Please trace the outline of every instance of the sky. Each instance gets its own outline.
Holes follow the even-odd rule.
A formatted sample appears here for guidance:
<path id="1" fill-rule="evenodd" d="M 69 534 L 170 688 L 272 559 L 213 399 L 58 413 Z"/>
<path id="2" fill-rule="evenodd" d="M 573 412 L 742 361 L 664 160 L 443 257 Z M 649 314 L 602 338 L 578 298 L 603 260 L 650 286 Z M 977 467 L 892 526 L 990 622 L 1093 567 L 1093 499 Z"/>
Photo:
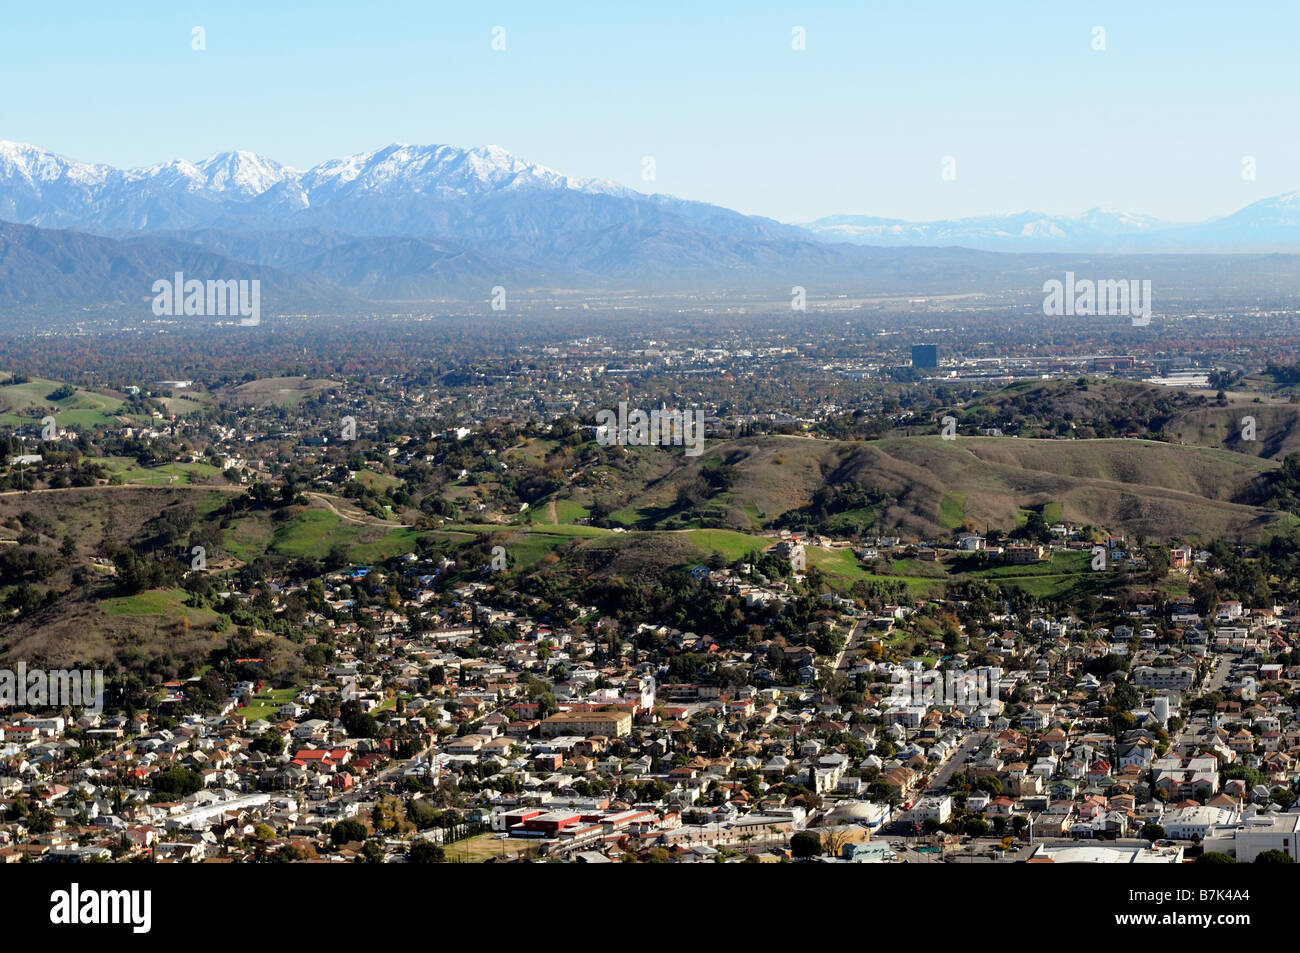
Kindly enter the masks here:
<path id="1" fill-rule="evenodd" d="M 31 143 L 78 160 L 132 167 L 244 148 L 298 168 L 396 143 L 494 145 L 572 176 L 605 178 L 642 191 L 667 193 L 799 224 L 837 213 L 925 220 L 1024 211 L 1076 215 L 1096 205 L 1184 222 L 1227 214 L 1258 199 L 1300 189 L 1300 128 L 1295 64 L 1300 5 L 1290 2 L 1135 2 L 872 0 L 843 4 L 692 2 L 617 3 L 273 2 L 169 2 L 23 4 L 0 0 L 0 138 Z M 1255 179 L 1242 176 L 1244 157 L 1253 159 Z"/>

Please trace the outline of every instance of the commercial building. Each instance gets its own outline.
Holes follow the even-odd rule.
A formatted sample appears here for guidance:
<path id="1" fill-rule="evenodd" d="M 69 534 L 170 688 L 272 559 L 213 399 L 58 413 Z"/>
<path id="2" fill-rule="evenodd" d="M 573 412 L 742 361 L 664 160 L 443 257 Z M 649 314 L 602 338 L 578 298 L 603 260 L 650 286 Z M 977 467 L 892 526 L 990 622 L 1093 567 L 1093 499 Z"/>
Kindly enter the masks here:
<path id="1" fill-rule="evenodd" d="M 1185 692 L 1193 687 L 1196 681 L 1196 670 L 1188 666 L 1177 666 L 1165 668 L 1158 668 L 1151 666 L 1139 666 L 1132 672 L 1131 681 L 1135 686 L 1157 690 Z"/>
<path id="2" fill-rule="evenodd" d="M 1178 808 L 1166 812 L 1160 820 L 1168 838 L 1180 840 L 1191 840 L 1198 837 L 1203 839 L 1212 827 L 1230 825 L 1240 820 L 1240 812 L 1229 808 L 1205 806 Z"/>
<path id="3" fill-rule="evenodd" d="M 913 345 L 911 349 L 912 365 L 916 368 L 930 369 L 939 367 L 938 345 Z"/>
<path id="4" fill-rule="evenodd" d="M 1240 823 L 1212 828 L 1203 839 L 1204 851 L 1223 853 L 1234 857 L 1238 863 L 1252 863 L 1263 852 L 1275 850 L 1280 851 L 1300 862 L 1300 813 L 1285 813 L 1270 815 L 1258 815 L 1245 818 Z"/>
<path id="5" fill-rule="evenodd" d="M 912 809 L 914 818 L 918 821 L 932 819 L 941 824 L 946 822 L 950 819 L 952 810 L 952 798 L 948 796 L 922 797 Z"/>
<path id="6" fill-rule="evenodd" d="M 629 734 L 632 726 L 632 715 L 626 711 L 598 711 L 594 712 L 560 712 L 542 721 L 539 727 L 542 737 L 550 738 L 566 735 L 621 737 Z"/>
<path id="7" fill-rule="evenodd" d="M 1056 847 L 1040 844 L 1029 858 L 1028 863 L 1078 863 L 1101 864 L 1175 864 L 1183 862 L 1183 848 L 1179 846 L 1161 848 L 1141 846 L 1105 846 L 1097 845 Z"/>

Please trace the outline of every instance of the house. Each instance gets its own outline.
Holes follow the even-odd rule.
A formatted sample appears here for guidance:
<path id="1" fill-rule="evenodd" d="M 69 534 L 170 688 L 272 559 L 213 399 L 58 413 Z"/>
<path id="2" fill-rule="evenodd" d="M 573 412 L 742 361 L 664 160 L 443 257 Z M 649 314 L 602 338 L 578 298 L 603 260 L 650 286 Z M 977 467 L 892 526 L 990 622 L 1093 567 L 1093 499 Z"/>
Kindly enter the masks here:
<path id="1" fill-rule="evenodd" d="M 1003 555 L 1005 562 L 1015 565 L 1029 564 L 1044 561 L 1048 556 L 1049 550 L 1041 544 L 1009 544 L 1004 548 Z"/>

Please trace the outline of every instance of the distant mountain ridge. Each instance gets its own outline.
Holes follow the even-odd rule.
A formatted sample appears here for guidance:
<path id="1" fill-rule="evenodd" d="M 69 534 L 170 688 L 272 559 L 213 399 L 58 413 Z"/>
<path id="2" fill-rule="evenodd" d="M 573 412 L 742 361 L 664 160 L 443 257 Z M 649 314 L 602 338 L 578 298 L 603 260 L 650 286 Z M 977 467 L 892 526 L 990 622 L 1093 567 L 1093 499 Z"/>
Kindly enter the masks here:
<path id="1" fill-rule="evenodd" d="M 833 215 L 804 225 L 809 232 L 825 239 L 889 247 L 957 245 L 991 251 L 1123 253 L 1208 252 L 1271 252 L 1300 250 L 1300 191 L 1259 200 L 1229 215 L 1194 223 L 1176 223 L 1099 207 L 1076 217 L 1047 215 L 1030 211 L 1006 215 L 920 222 L 860 215 Z"/>
<path id="2" fill-rule="evenodd" d="M 179 159 L 131 171 L 72 160 L 33 146 L 0 140 L 0 223 L 15 223 L 0 233 L 0 309 L 83 309 L 114 305 L 132 310 L 148 293 L 139 283 L 202 260 L 226 278 L 251 276 L 261 268 L 289 311 L 374 300 L 485 299 L 496 284 L 524 290 L 617 288 L 635 292 L 726 291 L 781 299 L 798 286 L 820 295 L 1003 292 L 1033 297 L 1047 276 L 1059 277 L 1075 259 L 1052 257 L 1059 252 L 1111 255 L 1119 252 L 1188 251 L 1204 246 L 1229 251 L 1300 248 L 1300 192 L 1265 200 L 1200 226 L 1178 225 L 1101 208 L 1072 219 L 1030 213 L 930 223 L 837 215 L 803 228 L 701 202 L 638 192 L 611 182 L 573 178 L 494 147 L 395 144 L 299 170 L 247 151 L 222 152 L 197 162 Z M 1181 255 L 1143 265 L 1164 287 L 1245 282 L 1274 294 L 1300 289 L 1300 272 L 1289 260 L 1224 260 L 1221 272 Z M 1104 275 L 1131 267 L 1094 258 L 1080 265 Z"/>
<path id="3" fill-rule="evenodd" d="M 579 196 L 590 199 L 608 198 L 639 203 L 648 216 L 654 208 L 689 211 L 693 220 L 735 228 L 750 217 L 713 206 L 635 192 L 605 180 L 576 179 L 519 158 L 496 146 L 464 149 L 443 145 L 415 146 L 400 144 L 323 163 L 303 172 L 248 151 L 221 152 L 197 163 L 182 159 L 130 171 L 76 161 L 30 145 L 0 140 L 0 219 L 42 227 L 64 227 L 93 232 L 117 231 L 144 232 L 239 225 L 284 229 L 320 225 L 342 227 L 354 234 L 429 234 L 453 224 L 469 224 L 464 204 L 508 197 L 516 202 L 537 197 Z M 753 234 L 765 234 L 761 219 L 750 220 Z M 441 204 L 454 214 L 433 212 Z M 778 232 L 789 228 L 770 222 Z M 398 204 L 414 202 L 413 210 Z"/>
<path id="4" fill-rule="evenodd" d="M 204 279 L 245 279 L 261 281 L 268 312 L 328 310 L 358 300 L 349 292 L 313 277 L 291 274 L 278 269 L 236 261 L 206 248 L 150 237 L 127 241 L 67 230 L 38 228 L 0 222 L 0 315 L 27 315 L 75 310 L 103 309 L 152 317 L 153 282 L 172 278 L 177 271 Z"/>
<path id="5" fill-rule="evenodd" d="M 556 280 L 571 285 L 624 279 L 678 284 L 707 278 L 739 281 L 787 265 L 815 277 L 828 265 L 850 274 L 860 253 L 828 252 L 831 246 L 801 229 L 707 204 L 636 192 L 606 181 L 576 179 L 523 160 L 497 147 L 394 146 L 323 163 L 304 173 L 249 152 L 225 152 L 195 163 L 183 159 L 132 171 L 77 162 L 31 146 L 0 141 L 0 220 L 47 228 L 64 228 L 122 239 L 151 235 L 204 246 L 250 263 L 302 268 L 375 297 L 418 298 L 460 293 L 507 280 L 530 285 Z"/>
<path id="6" fill-rule="evenodd" d="M 249 151 L 225 151 L 196 162 L 180 159 L 129 171 L 70 159 L 35 146 L 0 140 L 0 221 L 116 235 L 210 229 L 255 229 L 274 232 L 323 227 L 361 237 L 408 235 L 464 240 L 519 243 L 505 252 L 527 254 L 530 243 L 560 232 L 580 234 L 621 226 L 700 233 L 747 241 L 796 240 L 889 246 L 957 246 L 990 251 L 1160 252 L 1300 250 L 1300 191 L 1262 199 L 1229 215 L 1196 223 L 1176 223 L 1100 207 L 1074 217 L 1027 212 L 923 222 L 850 214 L 829 216 L 799 227 L 709 204 L 638 192 L 606 180 L 574 178 L 518 157 L 499 147 L 392 144 L 377 150 L 325 161 L 303 172 Z"/>

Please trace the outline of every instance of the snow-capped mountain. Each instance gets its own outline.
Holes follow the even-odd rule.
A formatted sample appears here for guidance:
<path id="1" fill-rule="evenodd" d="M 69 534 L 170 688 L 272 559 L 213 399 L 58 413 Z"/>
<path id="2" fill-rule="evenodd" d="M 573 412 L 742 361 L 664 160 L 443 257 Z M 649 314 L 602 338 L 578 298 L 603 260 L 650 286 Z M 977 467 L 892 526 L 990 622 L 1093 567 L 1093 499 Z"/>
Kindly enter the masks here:
<path id="1" fill-rule="evenodd" d="M 849 292 L 875 290 L 1021 288 L 1032 269 L 1059 269 L 1059 259 L 1038 252 L 1095 253 L 1300 250 L 1300 192 L 1264 200 L 1220 219 L 1184 226 L 1099 207 L 1074 218 L 1030 213 L 919 223 L 863 216 L 835 216 L 801 227 L 663 195 L 647 195 L 607 181 L 575 179 L 492 146 L 472 149 L 398 144 L 298 170 L 251 152 L 236 151 L 127 170 L 72 160 L 33 146 L 0 141 L 0 223 L 15 223 L 0 240 L 0 305 L 48 301 L 41 288 L 53 268 L 64 274 L 59 293 L 68 303 L 125 301 L 136 286 L 108 276 L 145 274 L 163 262 L 221 261 L 227 271 L 243 267 L 277 270 L 309 288 L 385 300 L 478 296 L 497 283 L 534 287 L 714 288 L 785 296 L 795 284 Z M 1183 270 L 1204 271 L 1190 258 L 1158 264 L 1184 282 Z"/>
<path id="2" fill-rule="evenodd" d="M 636 192 L 608 181 L 575 179 L 492 146 L 472 149 L 396 144 L 299 171 L 250 152 L 225 152 L 197 162 L 182 159 L 140 169 L 123 170 L 74 161 L 31 146 L 0 142 L 0 220 L 122 239 L 156 238 L 186 246 L 197 246 L 254 265 L 288 269 L 376 297 L 434 297 L 504 281 L 591 284 L 613 279 L 661 282 L 765 279 L 790 284 L 779 272 L 805 263 L 809 275 L 828 265 L 850 274 L 859 255 L 826 245 L 801 229 L 707 204 Z"/>
<path id="3" fill-rule="evenodd" d="M 301 176 L 297 171 L 254 153 L 242 150 L 215 154 L 191 167 L 202 177 L 202 187 L 214 193 L 234 195 L 252 198 L 261 195 L 282 182 L 296 180 Z"/>
<path id="4" fill-rule="evenodd" d="M 582 264 L 584 236 L 605 246 L 586 255 L 603 268 L 643 270 L 648 263 L 632 261 L 652 232 L 658 253 L 677 259 L 673 239 L 690 255 L 707 235 L 716 243 L 760 241 L 836 242 L 885 246 L 959 246 L 989 251 L 1153 252 L 1300 249 L 1300 192 L 1262 200 L 1231 215 L 1198 223 L 1179 224 L 1106 208 L 1094 208 L 1075 218 L 1033 212 L 922 222 L 857 215 L 829 216 L 800 228 L 702 203 L 641 193 L 604 180 L 576 179 L 493 146 L 464 149 L 451 146 L 395 144 L 298 170 L 248 151 L 223 152 L 197 162 L 181 159 L 131 171 L 75 161 L 30 145 L 0 141 L 0 220 L 113 235 L 210 230 L 272 232 L 324 229 L 362 238 L 409 236 L 464 243 L 492 242 L 495 252 L 532 258 L 568 248 L 574 261 Z M 635 239 L 621 248 L 608 247 L 610 236 L 623 232 Z"/>
<path id="5" fill-rule="evenodd" d="M 545 167 L 525 161 L 496 146 L 468 149 L 440 146 L 391 145 L 377 151 L 326 161 L 304 173 L 248 151 L 222 152 L 198 162 L 180 159 L 144 168 L 125 170 L 72 160 L 27 144 L 0 141 L 0 219 L 26 224 L 68 227 L 111 233 L 191 228 L 244 223 L 263 227 L 319 224 L 290 221 L 295 215 L 340 204 L 350 206 L 417 199 L 456 202 L 489 198 L 496 195 L 573 194 L 649 200 L 644 196 L 604 180 L 577 180 Z M 395 234 L 397 222 L 376 220 L 357 207 L 355 221 L 332 221 L 360 234 Z M 399 230 L 431 233 L 406 219 Z M 322 211 L 322 218 L 339 218 Z"/>
<path id="6" fill-rule="evenodd" d="M 425 194 L 441 194 L 462 197 L 505 191 L 573 191 L 631 197 L 637 194 L 606 180 L 582 180 L 571 178 L 544 166 L 529 163 L 496 146 L 462 149 L 446 146 L 414 146 L 395 144 L 377 151 L 324 162 L 301 176 L 302 187 L 309 195 L 323 198 L 356 193 L 391 194 L 412 191 Z"/>
<path id="7" fill-rule="evenodd" d="M 468 149 L 397 144 L 320 164 L 303 172 L 250 152 L 224 152 L 198 162 L 179 160 L 131 171 L 77 162 L 29 145 L 0 142 L 0 220 L 49 228 L 65 228 L 119 238 L 164 233 L 170 238 L 229 251 L 232 245 L 272 255 L 273 242 L 239 237 L 277 235 L 275 258 L 303 261 L 319 252 L 322 233 L 360 240 L 417 238 L 424 241 L 357 244 L 356 253 L 379 257 L 368 264 L 349 260 L 349 272 L 372 274 L 367 287 L 386 288 L 385 269 L 417 269 L 413 255 L 428 253 L 428 270 L 444 274 L 458 263 L 471 272 L 470 262 L 512 261 L 537 274 L 639 276 L 680 267 L 697 274 L 715 270 L 741 274 L 816 248 L 820 241 L 804 230 L 707 204 L 636 192 L 608 181 L 578 179 L 524 160 L 496 146 Z M 448 248 L 462 248 L 466 257 L 445 256 Z M 248 260 L 271 265 L 269 257 Z"/>
<path id="8" fill-rule="evenodd" d="M 1247 249 L 1254 251 L 1277 251 L 1283 236 L 1293 236 L 1300 231 L 1300 192 L 1291 192 L 1255 202 L 1230 215 L 1213 220 L 1205 225 L 1213 232 L 1201 243 L 1206 250 Z"/>

